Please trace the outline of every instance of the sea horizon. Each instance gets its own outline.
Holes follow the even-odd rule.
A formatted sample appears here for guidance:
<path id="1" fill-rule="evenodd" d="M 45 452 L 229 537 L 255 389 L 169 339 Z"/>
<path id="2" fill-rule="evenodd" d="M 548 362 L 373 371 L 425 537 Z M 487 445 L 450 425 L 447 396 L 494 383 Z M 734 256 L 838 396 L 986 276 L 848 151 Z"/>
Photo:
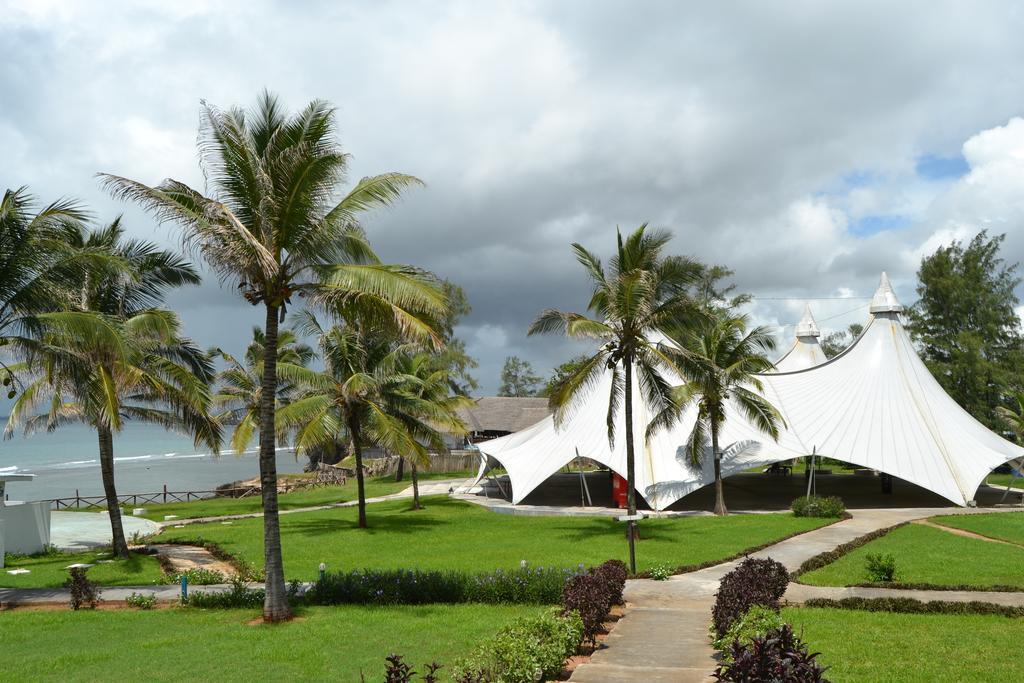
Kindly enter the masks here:
<path id="1" fill-rule="evenodd" d="M 129 422 L 114 438 L 115 480 L 119 494 L 162 492 L 165 485 L 169 491 L 208 491 L 227 483 L 259 476 L 256 444 L 240 454 L 224 449 L 218 456 L 194 445 L 192 439 L 151 424 Z M 32 481 L 8 483 L 6 493 L 9 500 L 23 501 L 103 495 L 96 433 L 85 425 L 71 423 L 51 433 L 40 432 L 27 437 L 19 432 L 0 443 L 0 473 L 23 473 L 36 475 Z M 277 450 L 278 473 L 302 472 L 306 457 L 296 459 L 292 447 L 280 446 Z"/>

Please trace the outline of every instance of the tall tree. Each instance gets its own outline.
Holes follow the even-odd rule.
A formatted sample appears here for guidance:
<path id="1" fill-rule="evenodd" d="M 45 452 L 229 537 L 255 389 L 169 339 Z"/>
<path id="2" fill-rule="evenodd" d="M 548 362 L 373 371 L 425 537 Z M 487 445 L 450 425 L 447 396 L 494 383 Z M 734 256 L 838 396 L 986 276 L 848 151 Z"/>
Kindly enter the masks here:
<path id="1" fill-rule="evenodd" d="M 459 410 L 473 405 L 473 400 L 458 394 L 452 395 L 447 375 L 444 371 L 435 369 L 435 360 L 430 354 L 412 352 L 399 348 L 392 355 L 393 367 L 380 386 L 382 404 L 387 414 L 398 421 L 409 437 L 396 443 L 404 449 L 398 454 L 410 462 L 413 491 L 413 510 L 420 510 L 418 470 L 429 466 L 431 454 L 440 454 L 448 451 L 444 435 L 464 436 L 468 430 L 459 415 Z"/>
<path id="2" fill-rule="evenodd" d="M 665 256 L 663 252 L 670 239 L 669 232 L 647 231 L 645 223 L 625 239 L 617 232 L 616 252 L 606 268 L 598 257 L 578 243 L 572 247 L 592 284 L 592 293 L 588 307 L 593 316 L 550 309 L 543 311 L 530 327 L 529 334 L 561 333 L 573 338 L 597 341 L 600 345 L 581 367 L 556 387 L 549 397 L 556 424 L 561 424 L 575 407 L 589 400 L 594 386 L 610 370 L 612 377 L 607 414 L 608 442 L 614 447 L 619 408 L 624 411 L 629 516 L 636 515 L 633 415 L 634 388 L 638 387 L 643 398 L 656 415 L 673 404 L 672 389 L 659 370 L 669 362 L 651 337 L 690 325 L 699 313 L 689 290 L 698 280 L 703 270 L 695 261 L 677 256 Z M 628 528 L 631 570 L 635 572 L 636 521 L 630 521 Z"/>
<path id="3" fill-rule="evenodd" d="M 833 358 L 847 349 L 860 335 L 863 331 L 863 325 L 856 323 L 852 323 L 844 330 L 834 332 L 824 337 L 820 343 L 823 352 L 827 358 Z"/>
<path id="4" fill-rule="evenodd" d="M 726 515 L 721 469 L 720 431 L 727 418 L 726 407 L 729 403 L 754 425 L 777 441 L 783 420 L 776 408 L 762 396 L 763 385 L 756 375 L 770 370 L 774 367 L 768 356 L 775 348 L 774 337 L 763 327 L 748 329 L 747 318 L 717 310 L 710 318 L 695 326 L 690 325 L 669 335 L 676 344 L 666 344 L 663 350 L 685 382 L 674 390 L 674 401 L 651 422 L 649 432 L 676 424 L 688 406 L 697 405 L 697 419 L 685 446 L 690 462 L 696 466 L 706 457 L 708 444 L 714 467 L 716 499 L 714 511 L 716 515 Z"/>
<path id="5" fill-rule="evenodd" d="M 412 176 L 392 172 L 361 179 L 349 192 L 339 197 L 349 161 L 335 138 L 335 111 L 323 101 L 313 101 L 296 114 L 288 115 L 274 95 L 264 92 L 250 112 L 237 107 L 224 111 L 203 103 L 199 149 L 209 195 L 170 178 L 155 186 L 112 175 L 103 175 L 105 185 L 117 197 L 137 202 L 161 219 L 182 226 L 185 245 L 202 256 L 222 280 L 233 282 L 246 301 L 263 307 L 265 343 L 260 415 L 260 471 L 263 511 L 266 590 L 264 620 L 277 621 L 290 618 L 280 545 L 274 417 L 277 377 L 278 330 L 293 295 L 310 297 L 314 303 L 335 307 L 359 307 L 390 318 L 407 335 L 441 341 L 419 312 L 441 317 L 445 308 L 444 294 L 416 268 L 382 264 L 370 247 L 357 218 L 367 210 L 391 205 L 407 187 L 422 184 Z"/>
<path id="6" fill-rule="evenodd" d="M 546 397 L 550 397 L 556 388 L 568 378 L 576 373 L 587 361 L 589 357 L 585 354 L 581 354 L 571 358 L 553 369 L 551 377 L 547 381 L 539 393 L 540 396 Z"/>
<path id="7" fill-rule="evenodd" d="M 57 267 L 66 270 L 75 255 L 67 250 L 64 235 L 68 229 L 75 230 L 88 217 L 84 207 L 71 200 L 61 200 L 39 208 L 34 198 L 24 186 L 14 190 L 6 190 L 0 202 L 0 345 L 6 345 L 25 333 L 25 322 L 36 314 L 61 310 L 68 306 L 68 281 L 55 273 Z M 17 379 L 0 361 L 0 368 L 3 372 L 3 385 L 13 399 Z"/>
<path id="8" fill-rule="evenodd" d="M 1021 388 L 1024 369 L 1024 341 L 1021 331 L 1021 322 L 1015 311 L 1018 301 L 1014 291 L 1021 281 L 1017 273 L 1017 264 L 1008 265 L 998 254 L 1006 235 L 991 237 L 984 230 L 967 243 L 955 242 L 923 258 L 918 273 L 918 301 L 909 311 L 908 330 L 918 345 L 924 362 L 947 393 L 977 419 L 994 430 L 1003 427 L 996 410 L 1013 390 Z"/>
<path id="9" fill-rule="evenodd" d="M 217 418 L 223 423 L 235 423 L 230 446 L 237 453 L 241 453 L 247 449 L 259 429 L 265 336 L 261 328 L 253 327 L 253 339 L 248 346 L 241 361 L 217 348 L 215 353 L 223 358 L 227 365 L 217 376 L 218 390 L 213 400 L 215 404 L 222 409 Z M 308 345 L 299 342 L 293 330 L 281 330 L 278 335 L 277 366 L 287 374 L 288 366 L 305 367 L 313 358 L 314 352 Z M 285 403 L 293 396 L 294 384 L 282 378 L 277 384 L 277 405 Z"/>
<path id="10" fill-rule="evenodd" d="M 444 348 L 433 354 L 434 359 L 432 365 L 438 369 L 443 370 L 448 378 L 449 385 L 456 394 L 467 396 L 478 389 L 478 382 L 471 372 L 479 366 L 477 360 L 467 353 L 464 341 L 455 335 L 455 329 L 461 319 L 470 313 L 472 309 L 462 287 L 446 280 L 441 283 L 449 306 L 447 314 L 443 316 L 436 326 L 445 343 Z"/>
<path id="11" fill-rule="evenodd" d="M 516 356 L 509 356 L 505 360 L 500 376 L 501 382 L 498 392 L 498 396 L 511 397 L 526 397 L 537 396 L 538 386 L 543 379 L 536 374 L 530 363 Z"/>
<path id="12" fill-rule="evenodd" d="M 28 432 L 43 427 L 51 431 L 66 421 L 83 421 L 97 431 L 102 480 L 112 529 L 114 553 L 128 556 L 115 483 L 113 437 L 126 419 L 154 422 L 189 434 L 199 444 L 218 450 L 221 432 L 207 413 L 210 397 L 207 383 L 213 378 L 211 362 L 191 341 L 181 336 L 176 315 L 158 308 L 171 288 L 200 282 L 196 269 L 176 255 L 145 241 L 126 239 L 120 218 L 105 226 L 91 231 L 81 224 L 65 226 L 62 236 L 68 253 L 78 254 L 55 268 L 54 273 L 70 284 L 68 300 L 81 312 L 100 315 L 119 330 L 116 344 L 48 335 L 34 345 L 26 339 L 22 346 L 36 362 L 26 365 L 38 375 L 12 409 L 7 431 L 26 419 Z M 48 411 L 32 418 L 27 416 L 46 395 L 51 399 Z"/>

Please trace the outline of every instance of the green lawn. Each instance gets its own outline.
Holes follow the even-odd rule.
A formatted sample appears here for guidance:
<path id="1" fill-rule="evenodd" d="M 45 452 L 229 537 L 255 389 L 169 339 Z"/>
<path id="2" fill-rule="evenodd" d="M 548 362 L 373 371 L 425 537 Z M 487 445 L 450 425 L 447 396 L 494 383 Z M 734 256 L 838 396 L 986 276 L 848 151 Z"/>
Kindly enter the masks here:
<path id="1" fill-rule="evenodd" d="M 157 521 L 164 521 L 164 515 L 176 515 L 180 518 L 192 518 L 244 514 L 261 512 L 261 498 L 257 495 L 241 498 L 217 497 L 183 503 L 146 504 L 147 513 L 143 517 Z M 326 486 L 279 494 L 279 506 L 282 510 L 344 502 L 355 500 L 357 496 L 356 480 L 351 479 L 343 486 Z M 366 497 L 381 496 L 399 492 L 412 485 L 407 475 L 402 482 L 395 482 L 393 475 L 366 479 Z M 472 476 L 467 472 L 451 473 L 421 473 L 420 482 L 439 479 L 450 479 Z"/>
<path id="2" fill-rule="evenodd" d="M 321 560 L 332 570 L 359 568 L 407 568 L 456 569 L 473 571 L 515 567 L 524 559 L 534 565 L 567 567 L 578 563 L 595 564 L 610 558 L 627 559 L 624 524 L 608 518 L 532 517 L 497 514 L 472 504 L 438 496 L 425 499 L 426 510 L 409 511 L 409 501 L 390 501 L 368 507 L 369 530 L 356 529 L 356 509 L 346 508 L 281 516 L 281 529 L 287 579 L 313 580 Z M 637 548 L 639 570 L 663 563 L 674 567 L 721 559 L 797 532 L 816 528 L 834 520 L 798 518 L 785 514 L 711 516 L 644 520 L 640 525 L 642 539 Z M 213 523 L 166 529 L 157 539 L 188 541 L 200 539 L 217 543 L 226 551 L 261 568 L 263 556 L 261 519 L 235 521 L 232 525 Z"/>
<path id="3" fill-rule="evenodd" d="M 801 576 L 800 581 L 808 584 L 826 586 L 844 586 L 865 583 L 869 580 L 865 568 L 865 556 L 870 553 L 890 553 L 896 558 L 897 580 L 906 583 L 926 583 L 947 586 L 965 585 L 980 588 L 1002 585 L 1024 588 L 1024 549 L 960 536 L 937 529 L 915 524 L 909 524 L 854 550 L 830 565 Z"/>
<path id="4" fill-rule="evenodd" d="M 79 553 L 60 553 L 28 557 L 7 555 L 4 568 L 0 570 L 0 588 L 52 588 L 62 586 L 69 576 L 67 565 L 78 563 L 94 564 L 88 571 L 89 578 L 96 583 L 107 586 L 146 585 L 159 583 L 163 573 L 156 559 L 148 555 L 133 553 L 128 560 L 117 560 L 111 563 L 102 563 L 98 561 L 112 557 L 108 550 Z M 31 571 L 27 574 L 10 575 L 8 570 L 23 568 Z"/>
<path id="5" fill-rule="evenodd" d="M 884 613 L 833 609 L 785 608 L 782 615 L 805 640 L 813 651 L 821 652 L 820 661 L 829 667 L 825 677 L 836 682 L 886 681 L 892 683 L 928 682 L 1005 681 L 1024 680 L 1024 661 L 1017 654 L 1024 635 L 1024 620 L 985 615 L 952 616 Z"/>
<path id="6" fill-rule="evenodd" d="M 1008 484 L 1015 488 L 1024 488 L 1024 478 L 1019 477 L 1015 477 L 1011 474 L 990 474 L 985 481 L 990 485 L 997 486 L 1005 488 Z"/>
<path id="7" fill-rule="evenodd" d="M 940 524 L 973 532 L 988 537 L 1024 545 L 1024 511 L 1015 513 L 999 513 L 968 515 L 951 515 L 935 517 L 933 521 Z"/>
<path id="8" fill-rule="evenodd" d="M 358 682 L 362 671 L 370 682 L 383 680 L 384 657 L 393 652 L 401 653 L 419 672 L 431 660 L 448 665 L 516 617 L 538 613 L 540 608 L 516 606 L 442 605 L 398 607 L 341 607 L 305 609 L 293 622 L 275 626 L 248 625 L 258 614 L 246 610 L 208 611 L 176 609 L 149 611 L 14 611 L 0 614 L 0 640 L 3 644 L 3 679 L 14 681 L 72 680 L 77 681 L 128 680 L 179 681 L 184 679 L 231 681 L 273 680 L 284 681 L 312 680 Z"/>

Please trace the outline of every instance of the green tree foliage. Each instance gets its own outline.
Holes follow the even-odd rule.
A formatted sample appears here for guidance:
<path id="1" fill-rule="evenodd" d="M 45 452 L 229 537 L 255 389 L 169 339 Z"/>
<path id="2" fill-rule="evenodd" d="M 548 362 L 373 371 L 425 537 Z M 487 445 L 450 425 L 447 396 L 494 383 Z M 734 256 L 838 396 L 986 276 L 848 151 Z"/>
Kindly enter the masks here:
<path id="1" fill-rule="evenodd" d="M 1006 235 L 991 237 L 984 230 L 967 243 L 955 242 L 924 258 L 918 271 L 918 301 L 909 311 L 908 330 L 919 347 L 922 358 L 944 390 L 977 419 L 991 428 L 1002 431 L 1004 427 L 996 409 L 1006 403 L 1008 395 L 1021 386 L 1024 369 L 1024 353 L 1020 319 L 1014 311 L 1019 302 L 1014 292 L 1021 280 L 1017 273 L 1017 264 L 1007 265 L 998 253 Z"/>
<path id="2" fill-rule="evenodd" d="M 665 345 L 663 351 L 670 359 L 685 383 L 674 389 L 673 401 L 650 423 L 649 432 L 676 424 L 688 406 L 696 405 L 699 415 L 685 445 L 685 450 L 691 463 L 697 465 L 707 457 L 713 458 L 716 494 L 715 515 L 726 515 L 720 463 L 722 455 L 719 440 L 720 431 L 726 420 L 726 405 L 730 404 L 751 423 L 777 441 L 783 419 L 775 407 L 763 397 L 763 386 L 756 374 L 769 371 L 774 367 L 768 356 L 775 348 L 774 337 L 763 327 L 748 328 L 747 318 L 719 310 L 704 320 L 669 333 L 675 345 Z"/>
<path id="3" fill-rule="evenodd" d="M 350 161 L 335 138 L 335 109 L 318 99 L 292 115 L 286 112 L 276 97 L 265 91 L 251 111 L 236 107 L 224 111 L 203 102 L 199 150 L 207 186 L 206 195 L 172 178 L 153 186 L 110 174 L 102 174 L 104 185 L 117 197 L 137 202 L 163 221 L 179 224 L 187 247 L 199 254 L 223 281 L 234 283 L 245 301 L 264 308 L 265 350 L 261 393 L 259 458 L 263 511 L 266 587 L 264 620 L 271 622 L 290 618 L 280 546 L 274 416 L 277 392 L 277 352 L 279 327 L 294 296 L 306 297 L 310 302 L 339 312 L 359 310 L 362 315 L 392 322 L 407 337 L 441 343 L 429 321 L 445 315 L 445 297 L 433 278 L 410 266 L 383 264 L 370 247 L 358 218 L 365 212 L 394 204 L 406 188 L 422 184 L 417 178 L 396 172 L 363 178 L 345 194 L 340 193 Z"/>
<path id="4" fill-rule="evenodd" d="M 846 330 L 837 331 L 830 334 L 821 339 L 820 344 L 823 352 L 827 358 L 832 358 L 838 355 L 847 349 L 860 335 L 863 331 L 863 325 L 856 323 L 851 323 Z"/>
<path id="5" fill-rule="evenodd" d="M 536 374 L 530 363 L 516 356 L 509 356 L 505 360 L 500 376 L 501 382 L 498 392 L 498 396 L 513 397 L 530 397 L 538 395 L 538 386 L 543 379 Z"/>
<path id="6" fill-rule="evenodd" d="M 691 289 L 701 278 L 704 268 L 692 259 L 663 254 L 671 236 L 665 231 L 648 231 L 645 223 L 624 239 L 618 231 L 614 255 L 606 267 L 596 255 L 577 243 L 573 244 L 574 253 L 591 281 L 592 293 L 588 306 L 591 316 L 549 309 L 542 312 L 530 327 L 529 334 L 560 333 L 569 337 L 599 343 L 598 349 L 575 372 L 554 388 L 549 398 L 556 424 L 562 423 L 575 407 L 593 399 L 593 388 L 609 370 L 611 378 L 606 421 L 609 443 L 614 446 L 618 412 L 622 408 L 626 425 L 633 425 L 634 390 L 638 388 L 649 409 L 657 414 L 674 406 L 673 391 L 659 370 L 670 362 L 650 338 L 655 333 L 665 334 L 674 329 L 683 329 L 697 318 L 699 307 L 692 297 Z M 625 434 L 627 477 L 627 505 L 630 516 L 636 514 L 634 433 L 630 427 Z M 629 522 L 630 568 L 635 571 L 635 522 Z"/>
<path id="7" fill-rule="evenodd" d="M 471 372 L 478 367 L 478 362 L 466 352 L 465 344 L 463 340 L 455 336 L 455 328 L 461 319 L 470 313 L 472 310 L 463 288 L 445 279 L 441 284 L 448 303 L 448 310 L 436 326 L 444 341 L 444 347 L 435 353 L 431 366 L 443 371 L 453 392 L 459 395 L 468 396 L 478 389 L 478 382 Z"/>
<path id="8" fill-rule="evenodd" d="M 545 397 L 550 397 L 557 386 L 564 382 L 567 378 L 575 374 L 586 363 L 588 356 L 584 354 L 580 354 L 557 366 L 552 372 L 551 376 L 541 390 L 538 395 Z"/>

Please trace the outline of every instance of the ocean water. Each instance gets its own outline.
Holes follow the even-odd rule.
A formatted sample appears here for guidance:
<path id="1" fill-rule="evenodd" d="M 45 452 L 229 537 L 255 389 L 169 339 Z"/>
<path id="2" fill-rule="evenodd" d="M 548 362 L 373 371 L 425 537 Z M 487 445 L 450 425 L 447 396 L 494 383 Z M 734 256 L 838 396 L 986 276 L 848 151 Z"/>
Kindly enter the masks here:
<path id="1" fill-rule="evenodd" d="M 228 450 L 216 456 L 195 447 L 190 439 L 157 426 L 140 423 L 127 423 L 122 431 L 114 437 L 115 481 L 120 494 L 143 493 L 162 491 L 164 486 L 173 491 L 196 491 L 213 489 L 221 484 L 259 476 L 259 467 L 255 446 L 239 456 Z M 102 490 L 96 433 L 84 425 L 68 424 L 51 433 L 37 433 L 27 437 L 18 434 L 0 443 L 0 473 L 30 473 L 36 475 L 32 482 L 8 482 L 6 492 L 9 500 L 35 500 L 74 496 L 77 492 L 82 496 L 102 495 Z M 305 456 L 297 460 L 291 448 L 279 448 L 277 455 L 278 471 L 282 473 L 302 472 Z"/>

